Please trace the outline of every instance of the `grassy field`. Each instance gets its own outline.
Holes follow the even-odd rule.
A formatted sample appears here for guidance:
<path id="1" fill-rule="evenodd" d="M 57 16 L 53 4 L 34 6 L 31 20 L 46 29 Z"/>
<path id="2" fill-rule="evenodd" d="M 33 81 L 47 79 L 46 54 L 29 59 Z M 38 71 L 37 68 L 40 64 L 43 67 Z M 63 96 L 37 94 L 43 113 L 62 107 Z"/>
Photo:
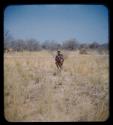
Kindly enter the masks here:
<path id="1" fill-rule="evenodd" d="M 65 59 L 62 72 L 57 70 L 54 60 L 55 52 L 45 51 L 41 51 L 39 52 L 20 52 L 8 54 L 8 53 L 4 54 L 4 99 L 5 113 L 4 113 L 6 120 L 11 121 L 19 121 L 24 122 L 37 121 L 35 122 L 42 121 L 100 121 L 105 121 L 109 116 L 109 59 L 108 55 L 99 55 L 98 53 L 94 52 L 86 55 L 82 55 L 77 52 L 71 51 L 63 51 Z"/>

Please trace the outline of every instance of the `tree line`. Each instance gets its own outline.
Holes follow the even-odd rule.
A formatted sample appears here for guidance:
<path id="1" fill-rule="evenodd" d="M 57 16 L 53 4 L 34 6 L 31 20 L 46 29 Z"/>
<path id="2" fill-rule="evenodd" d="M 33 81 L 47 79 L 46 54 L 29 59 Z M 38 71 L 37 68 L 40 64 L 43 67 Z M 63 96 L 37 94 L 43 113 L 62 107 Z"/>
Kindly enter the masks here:
<path id="1" fill-rule="evenodd" d="M 79 42 L 75 39 L 66 40 L 60 43 L 59 43 L 56 41 L 51 41 L 47 40 L 44 42 L 43 43 L 34 39 L 24 40 L 20 40 L 22 39 L 15 40 L 9 35 L 7 34 L 9 33 L 5 33 L 4 38 L 4 49 L 11 48 L 15 51 L 39 51 L 43 49 L 50 50 L 56 50 L 61 49 L 70 50 L 91 49 L 96 50 L 94 49 L 99 50 L 108 50 L 108 43 L 105 43 L 101 44 L 97 42 L 87 43 L 81 43 Z"/>

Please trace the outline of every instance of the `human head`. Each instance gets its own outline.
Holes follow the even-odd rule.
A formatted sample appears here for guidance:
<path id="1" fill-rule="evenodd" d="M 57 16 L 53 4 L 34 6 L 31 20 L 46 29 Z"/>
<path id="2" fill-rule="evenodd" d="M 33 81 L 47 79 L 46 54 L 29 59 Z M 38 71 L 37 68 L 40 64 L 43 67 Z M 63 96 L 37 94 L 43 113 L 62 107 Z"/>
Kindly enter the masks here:
<path id="1" fill-rule="evenodd" d="M 57 53 L 60 54 L 60 51 L 58 49 Z"/>

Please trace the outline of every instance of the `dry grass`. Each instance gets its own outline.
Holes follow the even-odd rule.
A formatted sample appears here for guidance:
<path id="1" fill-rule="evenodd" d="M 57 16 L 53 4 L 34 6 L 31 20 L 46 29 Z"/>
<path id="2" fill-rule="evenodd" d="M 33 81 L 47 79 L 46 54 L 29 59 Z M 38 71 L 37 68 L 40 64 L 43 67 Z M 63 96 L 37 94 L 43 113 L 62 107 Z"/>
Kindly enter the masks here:
<path id="1" fill-rule="evenodd" d="M 99 55 L 95 53 L 85 55 L 81 55 L 76 52 L 64 52 L 65 58 L 63 69 L 61 72 L 57 70 L 54 62 L 54 58 L 55 52 L 51 53 L 52 52 L 42 51 L 40 52 L 21 52 L 9 54 L 4 54 L 4 95 L 5 99 L 4 103 L 5 107 L 5 118 L 9 121 L 23 121 L 27 122 L 32 121 L 104 121 L 108 118 L 109 114 L 109 62 L 108 55 Z"/>

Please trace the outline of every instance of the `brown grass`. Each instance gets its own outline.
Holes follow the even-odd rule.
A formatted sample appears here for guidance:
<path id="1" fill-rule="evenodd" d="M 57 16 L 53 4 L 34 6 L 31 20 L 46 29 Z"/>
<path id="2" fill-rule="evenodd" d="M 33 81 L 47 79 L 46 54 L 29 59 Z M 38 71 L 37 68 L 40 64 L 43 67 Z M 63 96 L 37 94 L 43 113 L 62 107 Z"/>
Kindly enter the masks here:
<path id="1" fill-rule="evenodd" d="M 104 121 L 108 118 L 109 114 L 109 94 L 108 96 L 109 90 L 109 66 L 108 55 L 99 55 L 95 53 L 84 55 L 82 55 L 76 52 L 63 52 L 65 56 L 65 61 L 63 66 L 63 70 L 61 72 L 57 70 L 54 61 L 55 52 L 51 53 L 52 52 L 42 51 L 40 52 L 21 52 L 9 54 L 4 54 L 4 94 L 5 116 L 6 120 L 11 121 L 23 121 L 27 122 L 32 121 Z"/>

